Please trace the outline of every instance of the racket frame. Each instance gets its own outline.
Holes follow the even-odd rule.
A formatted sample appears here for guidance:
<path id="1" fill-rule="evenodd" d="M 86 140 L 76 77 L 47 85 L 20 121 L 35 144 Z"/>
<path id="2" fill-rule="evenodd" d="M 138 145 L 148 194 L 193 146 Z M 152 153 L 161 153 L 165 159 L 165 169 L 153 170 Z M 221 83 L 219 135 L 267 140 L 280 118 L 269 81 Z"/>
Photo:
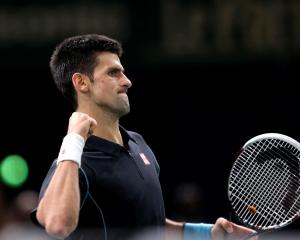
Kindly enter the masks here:
<path id="1" fill-rule="evenodd" d="M 239 153 L 237 159 L 243 151 L 249 146 L 259 141 L 269 139 L 274 139 L 283 141 L 288 143 L 300 151 L 300 143 L 294 139 L 286 135 L 278 133 L 265 133 L 256 136 L 250 139 L 244 144 Z M 234 209 L 233 210 L 235 215 L 241 223 L 252 229 L 256 230 L 258 232 L 245 239 L 249 239 L 261 233 L 262 232 L 266 232 L 282 228 L 290 224 L 300 217 L 300 211 L 299 209 L 298 213 L 291 218 L 280 224 L 267 227 L 265 227 L 259 228 L 245 222 L 240 218 Z M 229 188 L 228 186 L 228 197 L 230 201 L 230 205 L 231 204 L 231 200 Z M 228 185 L 229 187 L 230 180 L 230 176 L 228 179 Z M 231 176 L 231 173 L 232 169 L 231 169 L 230 174 Z M 233 168 L 234 164 L 232 167 Z"/>

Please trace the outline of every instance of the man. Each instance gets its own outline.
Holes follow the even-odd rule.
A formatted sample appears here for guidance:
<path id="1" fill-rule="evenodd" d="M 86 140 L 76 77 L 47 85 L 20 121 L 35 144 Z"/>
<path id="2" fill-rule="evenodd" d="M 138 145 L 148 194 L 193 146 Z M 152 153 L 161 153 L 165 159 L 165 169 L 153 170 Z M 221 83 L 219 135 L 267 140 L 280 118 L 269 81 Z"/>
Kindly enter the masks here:
<path id="1" fill-rule="evenodd" d="M 252 230 L 234 224 L 223 218 L 219 218 L 214 225 L 210 224 L 204 224 L 180 223 L 166 219 L 162 192 L 159 180 L 159 166 L 153 153 L 142 137 L 137 133 L 126 130 L 119 125 L 119 119 L 130 111 L 130 107 L 127 92 L 133 83 L 124 75 L 124 69 L 120 61 L 122 54 L 122 48 L 119 42 L 106 36 L 93 34 L 67 38 L 57 46 L 51 58 L 50 67 L 55 82 L 59 90 L 70 100 L 76 111 L 72 115 L 69 120 L 68 132 L 64 139 L 57 159 L 53 163 L 44 181 L 37 210 L 32 213 L 33 220 L 42 225 L 49 234 L 57 238 L 78 239 L 129 239 L 142 230 L 151 229 L 152 239 L 164 239 L 165 229 L 175 232 L 180 239 L 188 240 L 198 236 L 202 239 L 222 239 L 229 235 L 233 240 L 251 234 Z"/>

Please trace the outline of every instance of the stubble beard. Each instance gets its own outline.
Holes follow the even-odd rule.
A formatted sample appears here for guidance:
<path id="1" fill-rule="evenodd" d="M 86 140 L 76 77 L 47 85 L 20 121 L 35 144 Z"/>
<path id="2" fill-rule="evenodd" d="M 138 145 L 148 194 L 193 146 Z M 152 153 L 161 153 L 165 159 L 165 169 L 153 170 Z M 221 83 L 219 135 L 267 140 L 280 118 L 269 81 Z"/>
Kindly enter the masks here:
<path id="1" fill-rule="evenodd" d="M 124 107 L 120 108 L 119 114 L 119 118 L 120 118 L 126 115 L 130 112 L 130 105 L 128 100 L 127 103 L 122 106 Z"/>
<path id="2" fill-rule="evenodd" d="M 120 102 L 118 105 L 120 106 L 116 107 L 116 113 L 118 116 L 120 118 L 126 115 L 130 112 L 130 105 L 128 97 L 127 98 L 125 101 L 124 99 L 121 101 Z"/>
<path id="3" fill-rule="evenodd" d="M 99 106 L 106 112 L 115 117 L 113 118 L 119 119 L 124 116 L 128 114 L 130 111 L 130 106 L 129 101 L 119 103 L 116 107 L 116 105 L 114 106 L 106 104 L 100 104 Z"/>

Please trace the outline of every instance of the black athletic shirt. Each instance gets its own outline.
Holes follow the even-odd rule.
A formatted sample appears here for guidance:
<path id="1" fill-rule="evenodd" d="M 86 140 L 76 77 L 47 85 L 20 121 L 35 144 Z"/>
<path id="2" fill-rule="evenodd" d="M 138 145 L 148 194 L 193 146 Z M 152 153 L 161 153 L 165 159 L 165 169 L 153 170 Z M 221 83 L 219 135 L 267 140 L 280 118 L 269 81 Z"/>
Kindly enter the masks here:
<path id="1" fill-rule="evenodd" d="M 96 239 L 103 240 L 132 239 L 132 236 L 144 230 L 150 230 L 153 235 L 153 239 L 163 239 L 163 228 L 165 224 L 165 212 L 162 192 L 159 180 L 159 166 L 153 153 L 142 137 L 142 136 L 134 132 L 128 131 L 121 127 L 120 129 L 125 147 L 95 136 L 88 137 L 83 151 L 81 168 L 79 170 L 81 201 L 81 206 L 78 227 L 67 239 L 93 240 Z M 42 185 L 40 193 L 40 199 L 42 198 L 56 168 L 56 161 L 54 161 Z M 37 222 L 34 210 L 32 216 L 32 221 Z"/>

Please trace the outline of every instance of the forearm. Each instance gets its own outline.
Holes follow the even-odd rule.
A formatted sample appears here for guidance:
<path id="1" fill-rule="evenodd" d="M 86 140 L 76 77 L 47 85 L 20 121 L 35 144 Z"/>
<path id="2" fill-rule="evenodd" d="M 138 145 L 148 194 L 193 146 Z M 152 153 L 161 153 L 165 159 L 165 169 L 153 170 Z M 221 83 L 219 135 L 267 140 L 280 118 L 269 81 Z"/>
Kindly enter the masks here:
<path id="1" fill-rule="evenodd" d="M 213 224 L 201 223 L 180 222 L 173 221 L 168 219 L 166 219 L 166 239 L 169 240 L 184 240 L 199 239 L 208 240 L 214 239 L 211 235 Z"/>
<path id="2" fill-rule="evenodd" d="M 80 206 L 79 178 L 78 169 L 78 164 L 71 161 L 64 161 L 59 163 L 56 170 L 42 199 L 38 207 L 37 212 L 37 218 L 41 225 L 43 225 L 48 233 L 54 236 L 63 238 L 69 235 L 77 226 Z"/>
<path id="3" fill-rule="evenodd" d="M 170 220 L 171 219 L 166 219 L 166 240 L 183 240 L 183 224 L 182 222 L 178 222 Z"/>
<path id="4" fill-rule="evenodd" d="M 177 222 L 167 219 L 166 220 L 166 240 L 195 240 L 197 239 L 210 240 L 219 239 L 217 240 L 226 239 L 243 239 L 250 236 L 256 232 L 249 228 L 239 225 L 233 223 L 224 218 L 220 217 L 214 224 L 202 223 L 188 223 Z M 253 239 L 258 239 L 254 237 Z"/>

